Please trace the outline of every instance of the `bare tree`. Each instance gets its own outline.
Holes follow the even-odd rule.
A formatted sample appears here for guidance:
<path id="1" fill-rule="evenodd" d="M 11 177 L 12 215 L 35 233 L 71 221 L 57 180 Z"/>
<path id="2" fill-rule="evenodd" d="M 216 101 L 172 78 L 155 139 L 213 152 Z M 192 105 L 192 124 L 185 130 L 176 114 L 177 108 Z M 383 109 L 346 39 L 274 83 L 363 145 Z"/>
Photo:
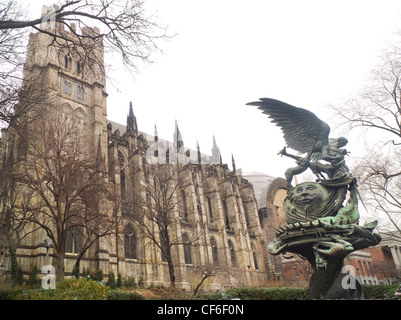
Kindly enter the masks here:
<path id="1" fill-rule="evenodd" d="M 380 274 L 387 280 L 389 284 L 395 283 L 401 279 L 401 271 L 399 268 L 395 268 L 394 264 L 384 261 L 375 261 L 372 266 L 375 273 L 376 274 Z"/>
<path id="2" fill-rule="evenodd" d="M 401 131 L 401 47 L 393 46 L 383 51 L 380 63 L 372 72 L 368 83 L 360 95 L 347 101 L 343 107 L 334 107 L 344 125 L 349 127 L 353 132 L 357 133 L 357 128 L 364 129 L 364 134 L 369 140 L 368 153 L 359 161 L 358 165 L 353 171 L 357 177 L 361 188 L 375 212 L 382 212 L 387 216 L 392 226 L 400 232 L 401 212 L 401 163 L 400 159 Z"/>
<path id="3" fill-rule="evenodd" d="M 119 222 L 121 215 L 119 215 L 120 205 L 121 200 L 115 194 L 114 186 L 107 184 L 102 170 L 98 167 L 99 178 L 88 186 L 82 193 L 80 197 L 82 202 L 83 208 L 82 212 L 75 220 L 73 226 L 75 233 L 69 233 L 79 245 L 76 249 L 77 256 L 74 268 L 79 272 L 80 266 L 80 262 L 86 252 L 101 238 L 109 236 L 114 234 Z"/>
<path id="4" fill-rule="evenodd" d="M 399 171 L 401 167 L 400 159 L 401 155 L 399 150 L 393 146 L 382 147 L 384 148 L 372 148 L 370 154 L 361 161 L 358 167 L 354 170 L 354 174 L 357 176 L 361 186 L 360 190 L 364 192 L 364 196 L 375 214 L 384 214 L 390 223 L 390 229 L 396 229 L 401 235 L 401 230 L 400 226 L 401 220 L 401 177 Z M 385 230 L 386 226 L 381 228 Z"/>
<path id="5" fill-rule="evenodd" d="M 109 234 L 112 224 L 104 213 L 100 211 L 99 202 L 90 200 L 91 195 L 97 200 L 101 197 L 107 197 L 107 186 L 105 182 L 106 174 L 100 165 L 99 156 L 96 147 L 90 143 L 82 124 L 75 111 L 69 105 L 56 107 L 49 106 L 48 116 L 31 123 L 29 137 L 25 137 L 27 142 L 26 155 L 24 160 L 20 161 L 19 165 L 22 175 L 22 181 L 29 192 L 35 197 L 36 205 L 35 214 L 30 216 L 30 221 L 43 229 L 52 241 L 56 254 L 56 268 L 57 280 L 62 280 L 64 276 L 64 264 L 67 236 L 76 229 L 88 237 L 83 252 L 99 237 Z"/>
<path id="6" fill-rule="evenodd" d="M 0 2 L 0 125 L 7 126 L 15 112 L 14 107 L 20 100 L 25 58 L 30 55 L 26 51 L 29 35 L 32 30 L 49 36 L 48 47 L 62 49 L 65 53 L 79 57 L 81 73 L 83 78 L 88 74 L 92 74 L 96 77 L 105 76 L 104 61 L 95 53 L 99 48 L 99 42 L 105 51 L 119 56 L 128 70 L 137 71 L 139 61 L 152 62 L 152 53 L 158 50 L 157 40 L 169 38 L 166 34 L 166 29 L 162 27 L 150 17 L 145 16 L 143 2 L 139 0 L 84 0 L 60 1 L 60 5 L 55 5 L 33 19 L 27 17 L 25 4 L 18 0 L 8 0 Z M 27 84 L 26 76 L 25 79 L 24 93 L 25 101 L 31 101 L 35 98 L 36 104 L 42 100 L 38 96 L 38 86 L 33 89 Z M 23 105 L 27 108 L 32 103 Z M 36 75 L 34 80 L 39 79 Z"/>
<path id="7" fill-rule="evenodd" d="M 191 235 L 191 238 L 184 239 L 176 233 L 178 223 L 180 223 L 180 219 L 186 219 L 184 205 L 185 199 L 181 197 L 180 193 L 184 185 L 184 178 L 180 171 L 181 165 L 163 164 L 148 165 L 146 175 L 138 175 L 135 179 L 135 186 L 136 186 L 133 205 L 129 210 L 129 216 L 136 224 L 142 237 L 149 239 L 160 249 L 163 261 L 164 259 L 168 265 L 171 286 L 175 287 L 176 278 L 174 269 L 178 261 L 174 261 L 173 248 L 182 245 L 188 248 L 199 240 L 199 236 Z"/>
<path id="8" fill-rule="evenodd" d="M 16 0 L 9 0 L 0 9 L 0 13 L 4 13 L 0 23 L 0 30 L 10 30 L 32 28 L 40 32 L 45 33 L 53 37 L 54 42 L 65 46 L 76 47 L 78 46 L 87 50 L 91 49 L 86 39 L 102 39 L 106 48 L 120 55 L 125 65 L 135 69 L 138 58 L 149 62 L 152 53 L 157 47 L 156 41 L 167 37 L 165 29 L 161 27 L 149 17 L 145 17 L 143 1 L 137 0 L 103 0 L 99 1 L 85 0 L 79 0 L 67 1 L 51 10 L 45 16 L 30 20 L 21 18 L 20 11 L 15 8 L 19 5 Z M 72 38 L 63 36 L 56 28 L 45 28 L 44 24 L 58 23 L 76 36 Z M 98 32 L 88 33 L 86 28 L 96 25 L 99 27 Z"/>
<path id="9" fill-rule="evenodd" d="M 106 74 L 103 55 L 104 51 L 118 55 L 129 71 L 136 71 L 139 61 L 150 62 L 152 52 L 159 50 L 156 43 L 159 39 L 167 39 L 166 30 L 153 21 L 153 17 L 146 17 L 142 0 L 83 0 L 61 1 L 33 19 L 27 17 L 24 2 L 17 0 L 0 1 L 0 128 L 9 127 L 5 132 L 9 138 L 13 135 L 19 138 L 15 143 L 16 148 L 26 155 L 17 160 L 19 168 L 24 168 L 23 182 L 28 186 L 29 195 L 35 199 L 36 213 L 29 220 L 44 229 L 52 240 L 57 252 L 57 272 L 60 279 L 65 274 L 63 269 L 66 236 L 75 226 L 80 227 L 87 238 L 78 255 L 77 264 L 86 250 L 99 237 L 109 233 L 112 228 L 112 222 L 102 219 L 96 214 L 103 205 L 101 200 L 108 198 L 115 203 L 113 196 L 106 190 L 101 188 L 99 182 L 102 178 L 103 172 L 99 171 L 93 156 L 96 152 L 95 146 L 89 146 L 84 137 L 77 134 L 77 122 L 72 114 L 66 112 L 64 116 L 56 111 L 60 106 L 56 103 L 57 88 L 52 88 L 45 70 L 31 59 L 40 45 L 45 45 L 45 59 L 58 59 L 58 65 L 65 63 L 64 57 L 73 56 L 79 63 L 77 67 L 83 81 L 89 78 L 104 81 Z M 39 42 L 30 41 L 36 35 L 46 35 L 46 41 Z M 51 105 L 56 106 L 49 118 L 44 117 Z M 89 193 L 99 196 L 98 201 L 90 201 Z M 7 168 L 2 165 L 0 175 L 7 175 Z M 4 205 L 1 214 L 4 219 L 8 211 Z M 2 149 L 8 143 L 6 137 L 2 137 Z M 14 194 L 14 190 L 5 190 L 7 195 Z M 11 188 L 10 184 L 4 184 L 4 188 Z M 21 203 L 21 199 L 14 201 L 7 199 L 15 203 Z M 28 42 L 32 45 L 26 50 Z"/>
<path id="10" fill-rule="evenodd" d="M 24 60 L 25 46 L 22 40 L 23 36 L 13 29 L 1 29 L 0 32 L 0 100 L 0 127 L 5 122 L 9 123 L 13 108 L 18 99 L 18 92 L 20 87 L 22 67 Z M 24 13 L 18 5 L 13 0 L 6 3 L 2 2 L 0 4 L 0 21 L 18 18 L 18 12 Z"/>
<path id="11" fill-rule="evenodd" d="M 194 291 L 193 296 L 196 296 L 199 290 L 203 284 L 206 280 L 207 279 L 216 275 L 215 268 L 216 270 L 214 263 L 207 262 L 204 266 L 200 268 L 200 271 L 202 275 L 202 278 L 195 288 Z"/>
<path id="12" fill-rule="evenodd" d="M 13 161 L 13 155 L 12 153 L 4 163 L 0 172 L 0 257 L 0 269 L 6 269 L 12 255 L 15 255 L 16 249 L 24 239 L 26 237 L 37 229 L 30 225 L 30 219 L 35 210 L 32 191 L 31 192 L 24 187 L 19 178 L 19 174 L 15 171 L 15 167 Z"/>
<path id="13" fill-rule="evenodd" d="M 313 272 L 313 269 L 311 265 L 306 259 L 299 255 L 295 254 L 291 256 L 291 259 L 286 263 L 293 268 L 300 277 L 302 280 L 309 281 L 310 278 Z"/>

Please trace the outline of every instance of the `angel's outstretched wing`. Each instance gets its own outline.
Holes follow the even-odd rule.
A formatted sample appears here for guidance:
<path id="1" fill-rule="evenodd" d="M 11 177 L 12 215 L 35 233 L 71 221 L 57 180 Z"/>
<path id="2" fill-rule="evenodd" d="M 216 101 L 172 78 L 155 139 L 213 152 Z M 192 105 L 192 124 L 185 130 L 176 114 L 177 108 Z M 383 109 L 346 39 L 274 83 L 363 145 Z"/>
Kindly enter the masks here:
<path id="1" fill-rule="evenodd" d="M 280 127 L 284 135 L 284 138 L 288 147 L 303 153 L 320 152 L 323 145 L 328 145 L 328 138 L 330 130 L 329 125 L 322 121 L 313 113 L 305 109 L 299 108 L 277 100 L 268 98 L 262 98 L 258 101 L 247 103 L 247 105 L 252 105 L 256 106 L 271 118 L 273 123 Z"/>

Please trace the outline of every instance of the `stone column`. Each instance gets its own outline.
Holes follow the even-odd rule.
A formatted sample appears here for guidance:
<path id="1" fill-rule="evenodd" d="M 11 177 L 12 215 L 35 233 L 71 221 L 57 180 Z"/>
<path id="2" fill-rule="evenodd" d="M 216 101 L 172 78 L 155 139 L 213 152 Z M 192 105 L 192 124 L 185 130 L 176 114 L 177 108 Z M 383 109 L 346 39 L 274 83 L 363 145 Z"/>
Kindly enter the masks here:
<path id="1" fill-rule="evenodd" d="M 398 259 L 400 263 L 399 267 L 401 267 L 401 248 L 400 246 L 396 246 L 396 251 L 398 258 Z"/>
<path id="2" fill-rule="evenodd" d="M 401 267 L 401 264 L 398 252 L 397 251 L 397 247 L 395 246 L 389 246 L 394 262 L 397 268 L 400 267 Z"/>

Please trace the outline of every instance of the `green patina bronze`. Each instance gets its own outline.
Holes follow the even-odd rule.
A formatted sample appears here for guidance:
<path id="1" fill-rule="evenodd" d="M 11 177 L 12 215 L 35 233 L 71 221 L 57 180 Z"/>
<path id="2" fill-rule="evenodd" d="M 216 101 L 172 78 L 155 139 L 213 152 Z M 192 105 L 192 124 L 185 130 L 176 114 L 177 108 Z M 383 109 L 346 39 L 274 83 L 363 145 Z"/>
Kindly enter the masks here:
<path id="1" fill-rule="evenodd" d="M 274 255 L 283 254 L 284 257 L 292 257 L 287 253 L 298 254 L 306 258 L 314 269 L 309 285 L 310 294 L 311 298 L 342 299 L 360 298 L 362 294 L 361 285 L 355 280 L 355 286 L 344 285 L 344 276 L 348 279 L 353 276 L 343 272 L 344 260 L 351 252 L 376 245 L 380 242 L 381 237 L 372 231 L 377 225 L 377 220 L 360 227 L 359 222 L 358 200 L 359 196 L 356 179 L 352 175 L 345 163 L 345 157 L 348 153 L 343 147 L 348 143 L 346 138 L 329 139 L 330 127 L 310 111 L 292 106 L 278 100 L 263 98 L 258 101 L 252 102 L 247 104 L 257 106 L 282 129 L 287 146 L 302 153 L 308 153 L 303 157 L 288 154 L 285 148 L 278 153 L 282 156 L 286 156 L 295 159 L 297 165 L 286 170 L 285 174 L 287 181 L 287 196 L 284 202 L 284 206 L 288 224 L 275 230 L 275 238 L 268 245 L 269 252 Z M 294 175 L 300 174 L 309 168 L 316 176 L 316 181 L 300 183 L 294 187 L 291 184 Z"/>

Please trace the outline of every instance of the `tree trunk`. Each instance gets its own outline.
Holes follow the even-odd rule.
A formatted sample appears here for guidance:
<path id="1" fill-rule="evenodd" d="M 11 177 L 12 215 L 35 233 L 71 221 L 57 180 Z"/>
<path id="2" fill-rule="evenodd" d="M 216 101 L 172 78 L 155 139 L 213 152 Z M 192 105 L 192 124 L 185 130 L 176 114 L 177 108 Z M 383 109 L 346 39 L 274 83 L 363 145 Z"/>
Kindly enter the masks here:
<path id="1" fill-rule="evenodd" d="M 175 280 L 174 267 L 172 262 L 171 259 L 166 261 L 168 261 L 169 272 L 170 280 L 170 286 L 173 288 L 175 288 Z"/>
<path id="2" fill-rule="evenodd" d="M 208 277 L 210 277 L 214 276 L 213 274 L 205 273 L 204 274 L 202 280 L 200 282 L 196 287 L 194 291 L 193 297 L 194 295 L 195 297 L 197 293 L 200 288 L 204 282 Z"/>
<path id="3" fill-rule="evenodd" d="M 174 288 L 175 288 L 176 283 L 175 285 L 176 278 L 175 277 L 174 266 L 171 255 L 171 249 L 172 248 L 168 247 L 166 249 L 166 258 L 168 265 L 170 281 L 170 286 Z"/>
<path id="4" fill-rule="evenodd" d="M 89 248 L 89 246 L 85 249 L 81 249 L 77 257 L 75 262 L 74 267 L 77 271 L 78 275 L 80 274 L 80 261 L 81 261 L 83 256 L 85 253 Z"/>
<path id="5" fill-rule="evenodd" d="M 65 254 L 64 249 L 62 252 L 58 252 L 56 258 L 56 278 L 57 282 L 64 280 L 64 262 Z"/>

